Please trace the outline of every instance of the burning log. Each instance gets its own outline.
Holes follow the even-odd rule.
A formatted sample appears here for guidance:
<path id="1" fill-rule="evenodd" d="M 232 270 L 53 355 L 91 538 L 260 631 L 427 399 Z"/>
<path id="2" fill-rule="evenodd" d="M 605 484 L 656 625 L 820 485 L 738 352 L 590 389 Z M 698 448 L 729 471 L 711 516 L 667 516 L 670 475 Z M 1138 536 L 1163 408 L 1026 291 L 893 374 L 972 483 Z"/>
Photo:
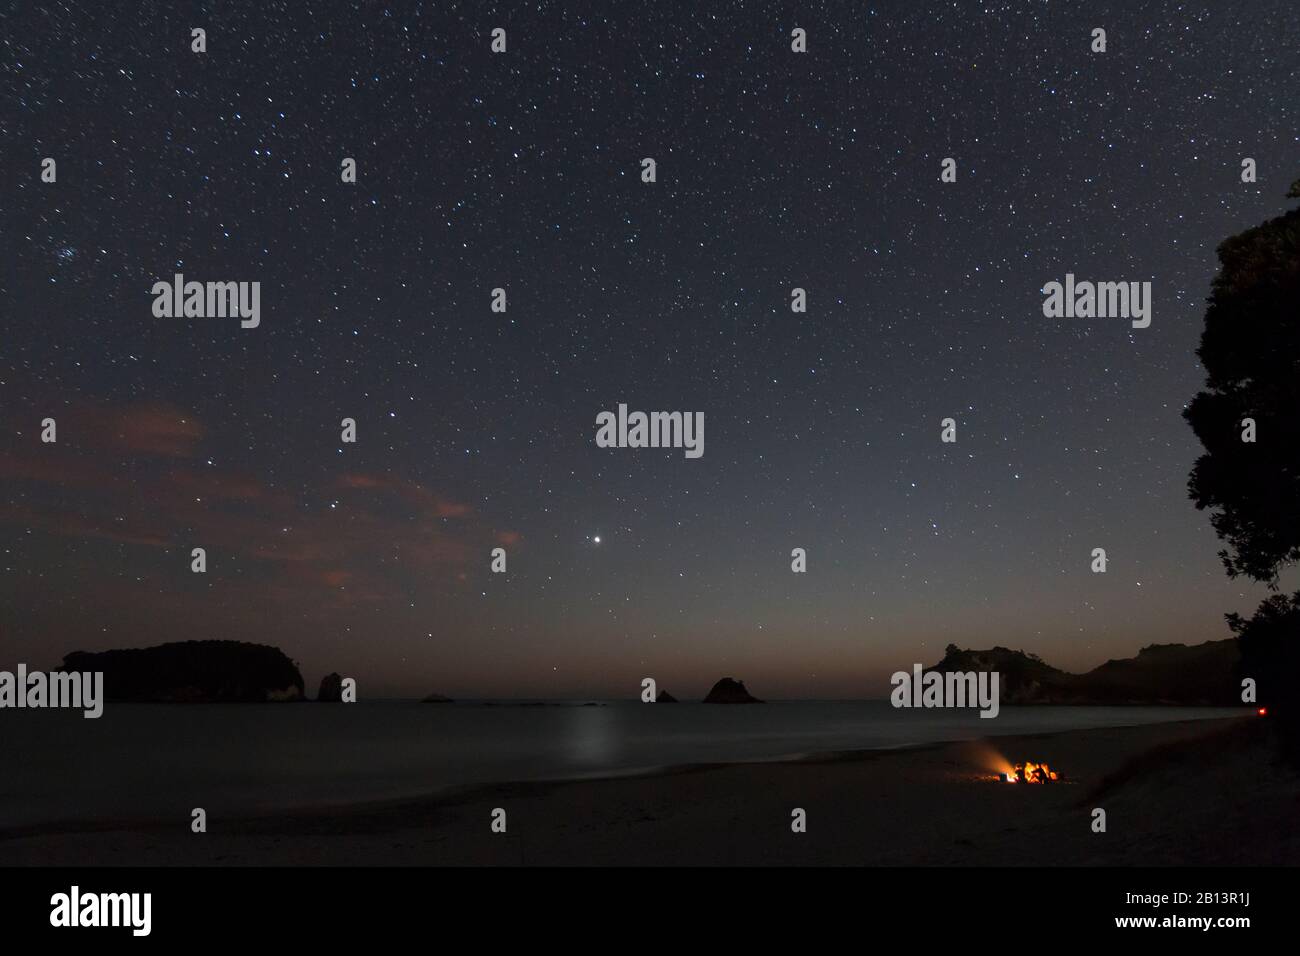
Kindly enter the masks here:
<path id="1" fill-rule="evenodd" d="M 1058 774 L 1050 769 L 1046 764 L 1031 762 L 1015 765 L 1016 782 L 1044 784 L 1058 780 Z"/>
<path id="2" fill-rule="evenodd" d="M 1044 763 L 1038 763 L 1030 761 L 1013 765 L 1011 770 L 997 774 L 999 782 L 1016 783 L 1043 784 L 1055 782 L 1061 779 L 1059 774 Z"/>

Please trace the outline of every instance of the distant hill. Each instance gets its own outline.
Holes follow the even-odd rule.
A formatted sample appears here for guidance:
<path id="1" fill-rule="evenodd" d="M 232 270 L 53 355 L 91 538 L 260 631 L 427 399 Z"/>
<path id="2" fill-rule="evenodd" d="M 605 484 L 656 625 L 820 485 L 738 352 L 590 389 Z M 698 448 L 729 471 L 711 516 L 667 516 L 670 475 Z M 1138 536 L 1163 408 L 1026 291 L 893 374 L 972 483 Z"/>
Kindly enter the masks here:
<path id="1" fill-rule="evenodd" d="M 105 698 L 111 701 L 182 702 L 251 702 L 303 700 L 304 682 L 296 665 L 278 647 L 233 641 L 209 640 L 169 643 L 142 649 L 118 649 L 99 652 L 73 652 L 64 657 L 62 671 L 103 671 Z"/>
<path id="2" fill-rule="evenodd" d="M 1050 666 L 1035 655 L 999 646 L 986 650 L 964 650 L 950 644 L 943 660 L 927 670 L 946 671 L 997 671 L 1000 675 L 1000 700 L 1006 704 L 1163 704 L 1193 706 L 1240 705 L 1240 684 L 1235 671 L 1241 657 L 1236 638 L 1190 646 L 1181 644 L 1156 644 L 1142 648 L 1135 658 L 1111 660 L 1084 674 L 1073 674 Z"/>

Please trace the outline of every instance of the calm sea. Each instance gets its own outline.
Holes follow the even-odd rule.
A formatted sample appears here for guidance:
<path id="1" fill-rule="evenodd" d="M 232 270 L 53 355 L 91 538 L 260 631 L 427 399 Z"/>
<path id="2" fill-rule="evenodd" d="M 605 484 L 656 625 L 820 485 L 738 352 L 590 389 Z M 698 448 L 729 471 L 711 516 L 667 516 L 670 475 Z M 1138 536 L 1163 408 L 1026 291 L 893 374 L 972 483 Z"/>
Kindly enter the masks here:
<path id="1" fill-rule="evenodd" d="M 78 711 L 6 711 L 0 715 L 0 827 L 57 820 L 180 818 L 187 821 L 192 807 L 205 807 L 210 818 L 220 815 L 418 795 L 468 784 L 606 775 L 684 764 L 778 759 L 819 752 L 887 748 L 992 735 L 1032 733 L 1228 716 L 1229 711 L 1197 708 L 1085 707 L 1003 708 L 996 719 L 980 719 L 974 711 L 896 710 L 886 702 L 775 702 L 751 706 L 609 702 L 598 706 L 459 703 L 436 705 L 394 701 L 350 704 L 190 705 L 108 704 L 100 720 L 83 719 Z"/>

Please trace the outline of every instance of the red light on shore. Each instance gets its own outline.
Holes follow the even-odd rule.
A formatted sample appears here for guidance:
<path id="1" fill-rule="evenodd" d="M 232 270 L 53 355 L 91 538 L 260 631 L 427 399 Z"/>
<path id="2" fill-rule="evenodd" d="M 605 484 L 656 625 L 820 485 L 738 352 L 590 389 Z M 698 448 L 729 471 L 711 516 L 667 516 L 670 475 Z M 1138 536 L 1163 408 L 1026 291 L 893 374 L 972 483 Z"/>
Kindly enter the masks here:
<path id="1" fill-rule="evenodd" d="M 1260 707 L 1257 712 L 1259 716 L 1267 716 L 1267 709 L 1264 707 Z"/>

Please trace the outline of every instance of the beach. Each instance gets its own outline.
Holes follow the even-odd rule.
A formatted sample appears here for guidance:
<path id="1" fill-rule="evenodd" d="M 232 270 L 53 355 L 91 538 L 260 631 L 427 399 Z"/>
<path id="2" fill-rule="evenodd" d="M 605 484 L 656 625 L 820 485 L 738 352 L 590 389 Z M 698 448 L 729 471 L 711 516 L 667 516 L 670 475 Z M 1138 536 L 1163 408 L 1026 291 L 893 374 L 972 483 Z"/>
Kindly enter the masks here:
<path id="1" fill-rule="evenodd" d="M 991 738 L 895 749 L 822 754 L 801 759 L 684 766 L 628 775 L 551 782 L 475 785 L 428 796 L 231 816 L 209 806 L 207 833 L 190 833 L 188 806 L 167 822 L 35 823 L 0 831 L 0 858 L 8 865 L 528 865 L 931 865 L 1264 865 L 1300 863 L 1300 830 L 1289 824 L 1300 810 L 1300 777 L 1275 762 L 1266 718 L 1236 717 Z M 1002 783 L 995 774 L 1008 761 L 1044 761 L 1063 776 L 1057 783 L 1038 785 Z M 794 810 L 806 813 L 806 832 L 791 831 Z M 493 814 L 505 810 L 505 833 L 492 831 Z M 1105 810 L 1105 832 L 1095 832 L 1096 809 Z"/>

